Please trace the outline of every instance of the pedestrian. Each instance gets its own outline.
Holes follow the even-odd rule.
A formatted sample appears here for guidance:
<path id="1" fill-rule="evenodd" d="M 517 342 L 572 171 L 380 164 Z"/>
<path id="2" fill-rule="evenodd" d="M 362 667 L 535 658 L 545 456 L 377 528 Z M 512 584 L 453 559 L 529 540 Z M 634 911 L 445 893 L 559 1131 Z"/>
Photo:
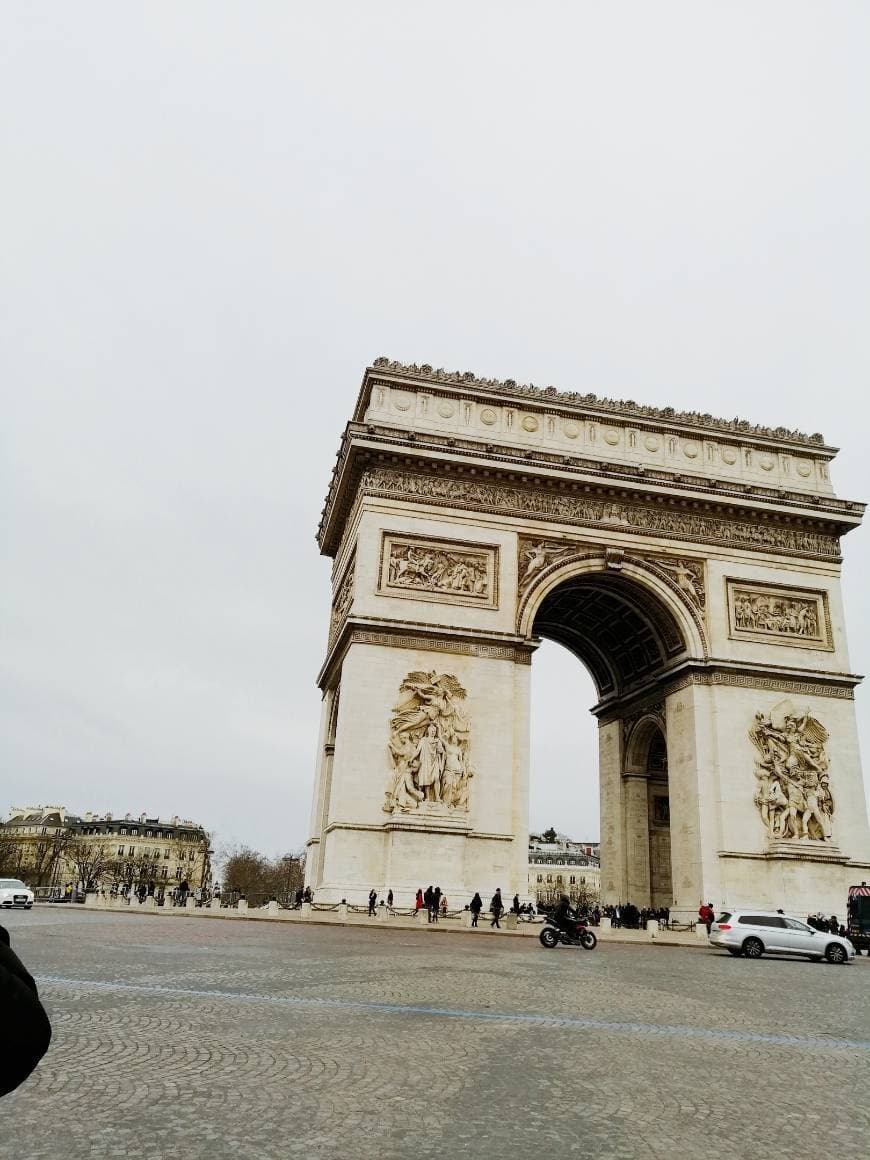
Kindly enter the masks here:
<path id="1" fill-rule="evenodd" d="M 386 902 L 388 909 L 392 909 L 394 901 L 394 896 L 391 887 L 388 892 Z"/>
<path id="2" fill-rule="evenodd" d="M 476 892 L 469 906 L 472 917 L 471 926 L 476 928 L 478 925 L 479 916 L 483 906 L 483 902 L 479 893 L 480 892 Z"/>
<path id="3" fill-rule="evenodd" d="M 424 895 L 422 889 L 418 888 L 415 898 L 415 918 L 419 916 L 419 914 L 424 907 Z"/>
<path id="4" fill-rule="evenodd" d="M 424 903 L 427 911 L 427 920 L 430 924 L 433 921 L 432 916 L 433 888 L 430 884 L 426 889 L 423 896 Z"/>
<path id="5" fill-rule="evenodd" d="M 496 929 L 501 929 L 499 922 L 500 916 L 504 909 L 504 906 L 501 894 L 501 889 L 498 887 L 490 903 L 490 911 L 492 915 L 491 926 Z"/>
<path id="6" fill-rule="evenodd" d="M 432 921 L 437 923 L 439 917 L 441 896 L 442 894 L 440 886 L 436 886 L 432 895 Z"/>
<path id="7" fill-rule="evenodd" d="M 441 913 L 442 917 L 446 918 L 448 908 L 448 904 L 446 895 L 442 895 L 441 900 Z"/>
<path id="8" fill-rule="evenodd" d="M 836 916 L 832 915 L 829 922 L 829 932 L 836 935 L 839 931 L 839 922 Z"/>
<path id="9" fill-rule="evenodd" d="M 368 898 L 368 916 L 374 916 L 376 911 L 377 893 L 374 887 L 370 892 Z"/>
<path id="10" fill-rule="evenodd" d="M 701 905 L 698 912 L 700 921 L 705 925 L 708 936 L 710 935 L 715 913 L 710 902 Z"/>
<path id="11" fill-rule="evenodd" d="M 515 894 L 513 899 L 512 908 L 513 913 L 518 915 L 520 912 L 520 905 L 519 898 L 518 894 Z"/>

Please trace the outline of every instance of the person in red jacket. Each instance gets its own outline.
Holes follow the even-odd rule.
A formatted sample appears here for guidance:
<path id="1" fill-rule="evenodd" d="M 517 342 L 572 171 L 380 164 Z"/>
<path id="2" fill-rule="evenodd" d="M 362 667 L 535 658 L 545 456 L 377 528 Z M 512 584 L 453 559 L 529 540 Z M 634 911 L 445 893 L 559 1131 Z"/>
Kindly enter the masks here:
<path id="1" fill-rule="evenodd" d="M 701 905 L 698 912 L 700 921 L 705 924 L 708 936 L 710 935 L 712 925 L 715 915 L 712 905 L 709 902 Z"/>

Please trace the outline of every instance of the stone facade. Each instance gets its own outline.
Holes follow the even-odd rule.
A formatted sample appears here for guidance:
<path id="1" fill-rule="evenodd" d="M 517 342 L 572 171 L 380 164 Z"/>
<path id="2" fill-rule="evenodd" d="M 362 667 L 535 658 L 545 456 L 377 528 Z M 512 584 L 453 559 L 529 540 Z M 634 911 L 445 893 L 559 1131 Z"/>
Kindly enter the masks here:
<path id="1" fill-rule="evenodd" d="M 527 387 L 378 360 L 367 372 L 334 472 L 319 532 L 321 550 L 334 558 L 335 591 L 327 654 L 318 680 L 325 696 L 306 875 L 317 899 L 361 902 L 371 888 L 392 890 L 400 906 L 431 881 L 455 903 L 500 887 L 506 898 L 528 887 L 529 665 L 541 636 L 559 641 L 587 665 L 597 684 L 600 749 L 602 901 L 669 906 L 676 915 L 693 916 L 702 897 L 722 906 L 749 903 L 840 913 L 849 881 L 870 870 L 870 837 L 860 769 L 840 585 L 840 537 L 860 522 L 864 505 L 835 498 L 828 473 L 835 451 L 821 437 Z"/>
<path id="2" fill-rule="evenodd" d="M 156 817 L 86 813 L 82 816 L 69 814 L 63 806 L 14 809 L 4 824 L 0 835 L 21 850 L 20 873 L 33 885 L 63 888 L 67 884 L 84 888 L 87 884 L 80 882 L 83 865 L 94 877 L 94 886 L 104 890 L 127 891 L 143 886 L 151 893 L 160 894 L 186 885 L 189 890 L 204 889 L 211 882 L 211 859 L 210 836 L 198 823 L 177 817 L 165 818 Z"/>

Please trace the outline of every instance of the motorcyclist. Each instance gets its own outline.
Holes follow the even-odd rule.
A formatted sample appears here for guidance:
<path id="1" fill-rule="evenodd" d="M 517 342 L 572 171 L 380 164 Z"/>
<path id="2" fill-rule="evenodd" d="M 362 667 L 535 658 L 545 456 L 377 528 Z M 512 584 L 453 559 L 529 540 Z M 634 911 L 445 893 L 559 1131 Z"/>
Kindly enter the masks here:
<path id="1" fill-rule="evenodd" d="M 568 896 L 564 894 L 562 894 L 553 914 L 553 920 L 556 926 L 572 939 L 576 938 L 576 925 L 572 908 Z"/>

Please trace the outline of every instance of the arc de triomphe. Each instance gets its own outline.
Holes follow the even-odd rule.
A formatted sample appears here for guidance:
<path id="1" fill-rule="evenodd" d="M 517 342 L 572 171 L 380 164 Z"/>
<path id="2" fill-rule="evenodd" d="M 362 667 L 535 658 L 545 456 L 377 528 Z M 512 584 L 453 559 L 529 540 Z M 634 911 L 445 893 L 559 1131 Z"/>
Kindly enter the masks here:
<path id="1" fill-rule="evenodd" d="M 541 637 L 561 642 L 587 666 L 597 685 L 600 761 L 602 900 L 671 906 L 676 915 L 694 915 L 701 900 L 842 913 L 847 885 L 869 875 L 870 839 L 860 763 L 840 585 L 840 537 L 859 524 L 865 505 L 836 499 L 828 474 L 835 450 L 814 435 L 492 380 L 378 359 L 367 371 L 339 453 L 319 531 L 320 549 L 334 560 L 332 609 L 327 656 L 319 676 L 323 707 L 306 879 L 320 901 L 362 902 L 370 888 L 394 891 L 397 906 L 409 904 L 417 887 L 438 883 L 454 907 L 500 886 L 505 897 L 527 894 L 530 662 Z"/>

